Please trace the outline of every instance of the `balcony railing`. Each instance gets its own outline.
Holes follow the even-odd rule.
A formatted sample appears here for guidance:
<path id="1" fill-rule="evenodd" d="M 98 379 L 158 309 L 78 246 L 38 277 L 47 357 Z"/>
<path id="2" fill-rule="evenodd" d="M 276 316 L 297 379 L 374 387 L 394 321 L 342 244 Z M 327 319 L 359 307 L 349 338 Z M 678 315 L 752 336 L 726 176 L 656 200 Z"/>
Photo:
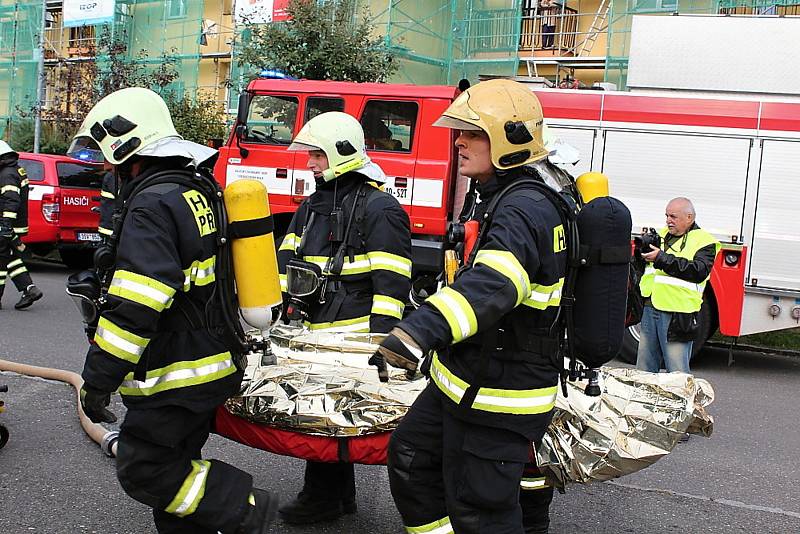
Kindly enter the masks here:
<path id="1" fill-rule="evenodd" d="M 557 54 L 574 53 L 578 39 L 579 18 L 589 14 L 580 14 L 575 10 L 563 4 L 554 3 L 553 7 L 547 8 L 536 7 L 523 9 L 519 48 L 520 51 L 552 50 Z"/>

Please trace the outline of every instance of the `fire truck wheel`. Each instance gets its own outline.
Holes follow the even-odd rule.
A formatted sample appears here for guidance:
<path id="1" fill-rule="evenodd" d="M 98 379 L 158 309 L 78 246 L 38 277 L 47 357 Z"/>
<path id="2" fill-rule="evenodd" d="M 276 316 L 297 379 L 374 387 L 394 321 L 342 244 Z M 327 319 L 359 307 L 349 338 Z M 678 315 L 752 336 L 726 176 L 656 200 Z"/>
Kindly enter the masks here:
<path id="1" fill-rule="evenodd" d="M 4 447 L 8 441 L 9 437 L 9 432 L 5 426 L 1 425 L 0 426 L 0 448 Z"/>
<path id="2" fill-rule="evenodd" d="M 705 298 L 698 317 L 699 321 L 699 329 L 697 338 L 693 345 L 691 358 L 694 359 L 700 351 L 709 337 L 713 334 L 712 329 L 711 305 L 708 299 Z M 637 358 L 638 347 L 640 336 L 640 326 L 638 324 L 627 328 L 624 334 L 623 341 L 618 358 L 624 362 L 635 365 Z"/>

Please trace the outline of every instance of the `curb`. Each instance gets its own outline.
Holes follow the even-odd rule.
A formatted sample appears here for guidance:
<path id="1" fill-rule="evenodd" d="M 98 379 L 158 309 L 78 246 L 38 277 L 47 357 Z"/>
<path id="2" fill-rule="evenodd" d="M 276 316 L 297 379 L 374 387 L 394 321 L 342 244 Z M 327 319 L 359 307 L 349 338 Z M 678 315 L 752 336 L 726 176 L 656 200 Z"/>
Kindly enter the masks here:
<path id="1" fill-rule="evenodd" d="M 772 354 L 797 358 L 800 358 L 800 351 L 798 350 L 772 348 L 768 347 L 740 344 L 735 344 L 707 341 L 704 345 L 704 347 L 716 348 L 724 350 L 732 349 L 742 351 L 766 354 Z"/>

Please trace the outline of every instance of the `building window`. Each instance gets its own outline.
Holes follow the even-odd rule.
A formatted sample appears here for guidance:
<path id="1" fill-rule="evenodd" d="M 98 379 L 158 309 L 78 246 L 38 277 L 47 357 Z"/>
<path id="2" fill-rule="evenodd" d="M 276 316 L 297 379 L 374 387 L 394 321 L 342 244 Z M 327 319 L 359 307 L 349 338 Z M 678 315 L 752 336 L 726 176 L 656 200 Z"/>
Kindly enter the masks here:
<path id="1" fill-rule="evenodd" d="M 181 18 L 186 16 L 186 0 L 167 0 L 167 18 Z"/>
<path id="2" fill-rule="evenodd" d="M 678 7 L 678 0 L 635 0 L 634 11 L 639 12 L 647 12 L 670 11 L 677 11 Z"/>
<path id="3" fill-rule="evenodd" d="M 360 120 L 365 132 L 365 141 L 367 149 L 406 152 L 411 152 L 418 111 L 418 106 L 417 102 L 372 100 L 366 104 Z"/>

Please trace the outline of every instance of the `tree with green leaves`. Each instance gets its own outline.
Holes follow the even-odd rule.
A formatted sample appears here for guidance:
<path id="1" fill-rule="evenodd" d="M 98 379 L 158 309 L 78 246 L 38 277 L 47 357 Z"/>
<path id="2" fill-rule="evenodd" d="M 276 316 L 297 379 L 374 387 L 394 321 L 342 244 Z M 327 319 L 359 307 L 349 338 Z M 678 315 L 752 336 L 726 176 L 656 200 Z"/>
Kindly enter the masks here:
<path id="1" fill-rule="evenodd" d="M 200 93 L 193 98 L 175 94 L 169 90 L 170 84 L 179 78 L 178 61 L 175 57 L 176 49 L 169 54 L 163 54 L 153 67 L 146 50 L 140 50 L 134 55 L 129 54 L 126 35 L 122 32 L 114 36 L 106 29 L 98 36 L 96 61 L 72 62 L 63 59 L 56 68 L 52 70 L 49 82 L 56 88 L 47 109 L 43 110 L 41 151 L 45 153 L 64 153 L 77 129 L 90 109 L 102 98 L 120 89 L 131 87 L 146 87 L 161 93 L 170 109 L 177 130 L 184 138 L 203 144 L 209 140 L 223 138 L 226 134 L 224 106 L 207 95 Z M 20 151 L 30 151 L 33 147 L 33 109 L 17 109 L 19 119 L 13 121 L 9 129 L 11 145 Z"/>
<path id="2" fill-rule="evenodd" d="M 246 22 L 241 42 L 237 42 L 235 52 L 240 66 L 246 69 L 249 79 L 254 79 L 263 69 L 276 69 L 294 77 L 321 80 L 335 80 L 361 82 L 383 82 L 396 71 L 397 65 L 393 55 L 383 47 L 382 37 L 376 37 L 368 13 L 356 14 L 357 0 L 291 0 L 286 10 L 290 18 L 285 22 L 265 24 Z"/>

